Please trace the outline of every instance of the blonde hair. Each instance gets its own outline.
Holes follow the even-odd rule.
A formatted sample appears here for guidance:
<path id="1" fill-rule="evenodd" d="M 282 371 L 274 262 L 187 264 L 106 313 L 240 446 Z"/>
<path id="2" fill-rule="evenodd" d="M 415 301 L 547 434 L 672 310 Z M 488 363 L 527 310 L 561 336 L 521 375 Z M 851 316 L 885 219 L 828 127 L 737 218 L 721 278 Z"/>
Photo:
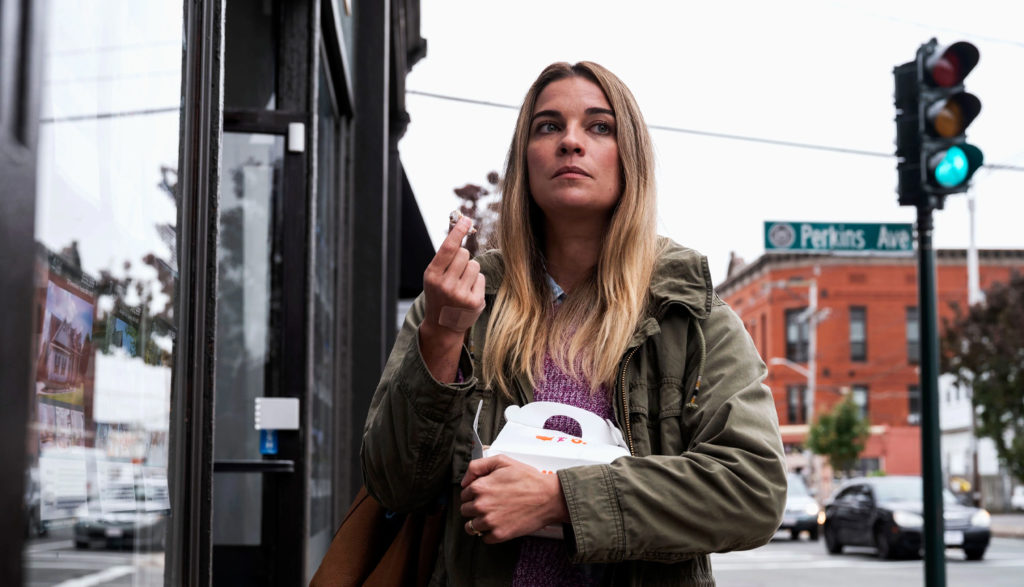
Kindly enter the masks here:
<path id="1" fill-rule="evenodd" d="M 655 188 L 653 150 L 646 125 L 632 93 L 613 73 L 593 62 L 581 62 L 574 65 L 559 62 L 548 66 L 531 86 L 522 104 L 507 158 L 503 182 L 498 238 L 504 266 L 504 275 L 488 325 L 488 334 L 482 357 L 482 373 L 485 384 L 509 396 L 512 373 L 525 372 L 532 387 L 542 378 L 545 353 L 549 351 L 557 367 L 577 380 L 589 380 L 593 393 L 603 384 L 613 384 L 619 360 L 646 309 L 649 285 L 657 252 Z M 573 77 L 582 77 L 600 86 L 614 113 L 622 188 L 621 196 L 612 213 L 594 273 L 575 288 L 556 313 L 553 308 L 543 260 L 543 216 L 530 194 L 526 151 L 531 129 L 531 119 L 539 95 L 551 82 Z"/>

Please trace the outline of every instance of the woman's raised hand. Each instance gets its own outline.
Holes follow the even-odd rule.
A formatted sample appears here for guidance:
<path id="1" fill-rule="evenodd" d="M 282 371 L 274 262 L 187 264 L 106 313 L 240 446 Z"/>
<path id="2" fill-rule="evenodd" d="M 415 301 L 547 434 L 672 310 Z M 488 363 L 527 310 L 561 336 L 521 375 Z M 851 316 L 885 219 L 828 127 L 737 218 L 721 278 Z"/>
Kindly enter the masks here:
<path id="1" fill-rule="evenodd" d="M 454 381 L 462 342 L 466 332 L 475 322 L 485 307 L 484 297 L 485 279 L 480 272 L 480 265 L 470 258 L 469 251 L 460 245 L 472 226 L 472 219 L 463 216 L 453 227 L 424 272 L 425 315 L 419 331 L 421 353 L 428 368 L 438 381 Z"/>

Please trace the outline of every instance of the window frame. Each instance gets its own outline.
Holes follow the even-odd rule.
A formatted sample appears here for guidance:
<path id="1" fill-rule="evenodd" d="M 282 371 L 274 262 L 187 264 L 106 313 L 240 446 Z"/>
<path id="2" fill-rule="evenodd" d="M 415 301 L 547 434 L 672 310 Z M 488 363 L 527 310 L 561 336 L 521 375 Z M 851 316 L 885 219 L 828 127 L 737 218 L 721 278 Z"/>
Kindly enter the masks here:
<path id="1" fill-rule="evenodd" d="M 867 306 L 851 306 L 849 309 L 849 328 L 850 362 L 867 362 Z M 860 339 L 855 341 L 854 317 L 859 314 L 860 318 Z"/>
<path id="2" fill-rule="evenodd" d="M 869 385 L 860 383 L 851 385 L 851 397 L 856 405 L 860 408 L 860 417 L 867 421 L 870 413 L 870 389 Z M 857 403 L 857 396 L 859 391 L 863 391 L 863 404 Z"/>
<path id="3" fill-rule="evenodd" d="M 911 425 L 920 425 L 921 415 L 921 401 L 920 384 L 912 384 L 907 386 L 908 400 L 908 410 L 907 423 Z M 914 409 L 916 403 L 916 410 Z"/>
<path id="4" fill-rule="evenodd" d="M 809 326 L 806 321 L 799 321 L 798 316 L 806 310 L 806 307 L 793 308 L 785 309 L 784 313 L 785 335 L 785 345 L 786 359 L 798 363 L 807 363 L 809 358 Z M 794 326 L 797 330 L 797 336 L 795 340 L 791 338 L 791 330 Z"/>
<path id="5" fill-rule="evenodd" d="M 920 363 L 921 354 L 920 333 L 920 312 L 918 306 L 906 306 L 905 311 L 906 341 L 906 347 L 908 364 L 915 365 Z M 913 317 L 914 328 L 911 328 L 911 318 Z M 912 340 L 911 336 L 912 332 L 914 336 Z"/>

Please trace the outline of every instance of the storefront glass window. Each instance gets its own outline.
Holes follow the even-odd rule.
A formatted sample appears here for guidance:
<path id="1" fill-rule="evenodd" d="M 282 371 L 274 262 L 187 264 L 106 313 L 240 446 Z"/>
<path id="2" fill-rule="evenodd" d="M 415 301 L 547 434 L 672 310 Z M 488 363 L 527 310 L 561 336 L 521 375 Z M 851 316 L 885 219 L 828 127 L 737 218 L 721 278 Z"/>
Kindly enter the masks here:
<path id="1" fill-rule="evenodd" d="M 284 137 L 270 134 L 224 132 L 222 157 L 222 187 L 219 213 L 217 330 L 215 375 L 217 390 L 214 454 L 216 462 L 261 459 L 261 434 L 254 427 L 255 398 L 269 396 L 267 371 L 271 342 L 271 336 L 274 206 L 281 193 Z M 263 479 L 259 473 L 219 473 L 214 484 L 213 534 L 216 544 L 260 545 Z"/>
<path id="2" fill-rule="evenodd" d="M 313 365 L 310 455 L 310 533 L 307 566 L 312 575 L 327 549 L 336 529 L 332 506 L 335 489 L 335 465 L 338 451 L 335 421 L 335 403 L 337 363 L 337 253 L 339 244 L 338 225 L 343 168 L 339 150 L 340 121 L 332 99 L 333 92 L 326 72 L 321 64 L 318 86 L 317 177 L 314 229 L 313 330 Z"/>
<path id="3" fill-rule="evenodd" d="M 272 110 L 276 108 L 277 61 L 276 57 L 278 49 L 274 3 L 269 1 L 237 0 L 226 3 L 225 32 L 225 58 L 226 62 L 224 96 L 225 108 L 232 109 Z"/>
<path id="4" fill-rule="evenodd" d="M 25 562 L 28 584 L 56 584 L 75 579 L 82 585 L 118 581 L 139 585 L 162 585 L 169 504 L 167 473 L 171 372 L 175 357 L 174 295 L 177 276 L 177 181 L 182 51 L 182 3 L 149 0 L 111 0 L 99 4 L 54 0 L 44 3 L 46 28 L 43 57 L 38 160 L 36 225 L 37 259 L 33 379 L 26 497 L 31 535 L 26 542 Z"/>

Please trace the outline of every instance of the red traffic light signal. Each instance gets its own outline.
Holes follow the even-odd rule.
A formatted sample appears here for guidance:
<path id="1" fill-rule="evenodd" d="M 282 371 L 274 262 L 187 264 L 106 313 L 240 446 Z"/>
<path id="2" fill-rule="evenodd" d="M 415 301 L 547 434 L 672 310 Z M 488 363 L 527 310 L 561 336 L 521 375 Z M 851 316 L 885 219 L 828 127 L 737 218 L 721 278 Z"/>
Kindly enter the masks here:
<path id="1" fill-rule="evenodd" d="M 949 88 L 961 84 L 966 77 L 977 64 L 979 60 L 979 51 L 973 44 L 966 42 L 956 42 L 949 46 L 937 49 L 925 59 L 924 68 L 928 78 L 938 87 Z"/>

